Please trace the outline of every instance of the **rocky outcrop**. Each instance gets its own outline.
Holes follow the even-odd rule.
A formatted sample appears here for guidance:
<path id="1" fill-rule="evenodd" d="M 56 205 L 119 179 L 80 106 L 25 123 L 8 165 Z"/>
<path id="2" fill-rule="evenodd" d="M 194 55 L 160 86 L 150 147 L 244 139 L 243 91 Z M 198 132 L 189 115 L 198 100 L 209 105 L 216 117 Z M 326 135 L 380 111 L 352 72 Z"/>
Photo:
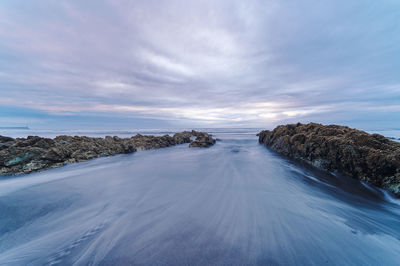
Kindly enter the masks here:
<path id="1" fill-rule="evenodd" d="M 369 134 L 363 131 L 343 126 L 333 125 L 323 125 L 314 123 L 306 124 L 301 123 L 278 126 L 272 131 L 266 130 L 259 133 L 259 142 L 265 145 L 275 151 L 283 155 L 308 162 L 317 167 L 333 172 L 340 173 L 376 186 L 389 190 L 397 196 L 400 196 L 400 143 L 392 141 L 379 134 Z"/>
<path id="2" fill-rule="evenodd" d="M 189 147 L 197 147 L 206 148 L 211 146 L 215 144 L 216 140 L 210 135 L 206 133 L 202 132 L 198 132 L 196 135 L 196 139 L 190 143 Z"/>
<path id="3" fill-rule="evenodd" d="M 184 131 L 173 135 L 155 136 L 142 135 L 138 134 L 129 138 L 123 138 L 107 136 L 104 138 L 96 138 L 81 136 L 58 136 L 53 139 L 34 136 L 29 136 L 26 138 L 18 138 L 14 139 L 9 137 L 0 136 L 0 175 L 11 175 L 15 174 L 28 173 L 45 169 L 58 167 L 70 163 L 84 161 L 99 157 L 108 156 L 125 153 L 131 153 L 140 150 L 145 150 L 166 147 L 191 142 L 191 137 L 206 136 L 210 136 L 206 133 L 193 131 Z"/>

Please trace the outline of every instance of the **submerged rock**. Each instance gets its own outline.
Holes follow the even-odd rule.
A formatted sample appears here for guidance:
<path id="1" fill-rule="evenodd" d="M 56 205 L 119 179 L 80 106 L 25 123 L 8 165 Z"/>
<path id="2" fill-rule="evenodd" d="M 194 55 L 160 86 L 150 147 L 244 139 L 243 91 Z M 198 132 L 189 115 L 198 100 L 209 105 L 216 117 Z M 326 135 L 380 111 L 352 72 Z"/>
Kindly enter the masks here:
<path id="1" fill-rule="evenodd" d="M 340 173 L 365 182 L 369 184 L 383 188 L 392 192 L 397 196 L 400 196 L 400 143 L 390 140 L 379 134 L 371 134 L 344 126 L 332 125 L 323 125 L 314 123 L 304 124 L 299 123 L 279 126 L 272 131 L 266 130 L 259 133 L 259 142 L 279 153 L 289 157 L 305 161 L 317 167 L 333 172 Z"/>
<path id="2" fill-rule="evenodd" d="M 167 135 L 161 136 L 151 136 L 138 134 L 129 138 L 123 138 L 107 136 L 104 138 L 94 138 L 83 136 L 58 136 L 53 139 L 34 136 L 29 136 L 26 138 L 12 138 L 0 136 L 0 175 L 8 175 L 28 173 L 45 169 L 57 167 L 70 163 L 84 161 L 99 157 L 134 152 L 138 150 L 145 150 L 166 147 L 191 142 L 191 137 L 197 137 L 199 143 L 197 147 L 208 147 L 212 139 L 207 133 L 192 131 L 184 131 L 171 136 Z"/>

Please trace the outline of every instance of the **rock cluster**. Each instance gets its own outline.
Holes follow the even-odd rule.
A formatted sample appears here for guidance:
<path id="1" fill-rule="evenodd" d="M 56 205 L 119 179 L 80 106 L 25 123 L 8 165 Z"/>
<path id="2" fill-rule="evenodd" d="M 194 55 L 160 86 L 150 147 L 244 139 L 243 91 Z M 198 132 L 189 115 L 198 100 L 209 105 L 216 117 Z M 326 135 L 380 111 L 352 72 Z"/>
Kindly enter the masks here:
<path id="1" fill-rule="evenodd" d="M 216 140 L 210 135 L 207 133 L 201 132 L 197 132 L 197 134 L 195 134 L 196 138 L 195 140 L 190 143 L 189 147 L 199 147 L 204 148 L 209 147 L 215 144 Z"/>
<path id="2" fill-rule="evenodd" d="M 333 125 L 323 125 L 314 123 L 306 124 L 301 123 L 278 126 L 272 131 L 266 130 L 259 133 L 259 142 L 279 153 L 289 157 L 306 161 L 317 167 L 333 172 L 337 172 L 379 187 L 389 190 L 397 196 L 400 196 L 400 143 L 392 141 L 379 134 L 369 134 L 363 131 L 343 126 Z"/>
<path id="3" fill-rule="evenodd" d="M 44 169 L 58 167 L 70 163 L 84 161 L 99 157 L 108 156 L 124 153 L 131 153 L 136 151 L 166 147 L 191 142 L 191 137 L 206 136 L 210 136 L 206 133 L 194 131 L 185 131 L 174 135 L 154 136 L 142 135 L 138 134 L 129 138 L 123 138 L 107 136 L 104 138 L 96 138 L 81 136 L 58 136 L 53 139 L 34 136 L 29 136 L 26 138 L 18 138 L 14 139 L 9 137 L 0 136 L 0 175 L 8 175 L 26 173 L 37 171 Z M 197 147 L 209 147 L 206 145 L 200 146 Z M 209 141 L 208 139 L 203 141 Z"/>

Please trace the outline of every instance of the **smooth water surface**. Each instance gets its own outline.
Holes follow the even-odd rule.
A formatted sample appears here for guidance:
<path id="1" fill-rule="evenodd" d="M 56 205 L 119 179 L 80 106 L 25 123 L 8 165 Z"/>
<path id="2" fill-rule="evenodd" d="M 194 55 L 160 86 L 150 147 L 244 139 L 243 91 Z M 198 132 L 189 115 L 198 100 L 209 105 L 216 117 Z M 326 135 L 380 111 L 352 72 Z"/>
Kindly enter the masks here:
<path id="1" fill-rule="evenodd" d="M 222 140 L 209 149 L 190 149 L 185 145 L 99 159 L 33 174 L 0 179 L 0 265 L 233 265 L 398 265 L 400 261 L 400 202 L 381 191 L 347 178 L 336 177 L 301 166 L 277 155 L 259 144 L 254 133 L 218 132 L 217 137 Z"/>

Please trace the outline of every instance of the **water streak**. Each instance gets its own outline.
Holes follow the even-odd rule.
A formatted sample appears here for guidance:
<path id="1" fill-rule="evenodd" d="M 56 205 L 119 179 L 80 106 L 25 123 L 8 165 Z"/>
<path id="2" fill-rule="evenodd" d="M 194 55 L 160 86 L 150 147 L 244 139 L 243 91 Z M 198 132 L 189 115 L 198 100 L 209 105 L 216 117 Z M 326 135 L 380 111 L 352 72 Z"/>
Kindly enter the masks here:
<path id="1" fill-rule="evenodd" d="M 214 147 L 207 149 L 189 149 L 186 145 L 98 159 L 16 178 L 0 179 L 0 265 L 176 265 L 362 265 L 397 265 L 400 260 L 400 206 L 398 200 L 379 190 L 362 184 L 358 181 L 331 175 L 303 166 L 280 157 L 257 143 L 257 138 L 251 134 L 221 132 L 216 135 L 220 140 Z"/>

